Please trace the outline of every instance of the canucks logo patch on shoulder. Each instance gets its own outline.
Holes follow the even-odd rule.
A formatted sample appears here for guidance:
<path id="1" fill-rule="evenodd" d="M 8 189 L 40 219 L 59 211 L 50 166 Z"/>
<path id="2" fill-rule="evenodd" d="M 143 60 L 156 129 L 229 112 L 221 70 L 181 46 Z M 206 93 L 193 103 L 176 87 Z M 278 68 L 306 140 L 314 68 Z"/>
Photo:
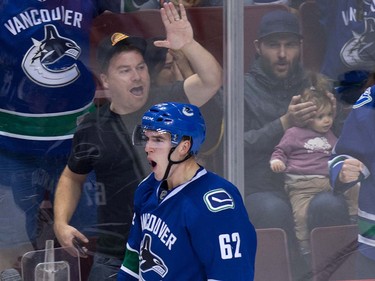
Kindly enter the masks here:
<path id="1" fill-rule="evenodd" d="M 230 194 L 225 191 L 224 189 L 220 188 L 207 192 L 203 197 L 204 201 L 208 209 L 212 212 L 217 212 L 228 209 L 234 209 L 235 206 L 234 201 Z"/>
<path id="2" fill-rule="evenodd" d="M 360 97 L 353 106 L 353 109 L 355 109 L 360 107 L 366 104 L 371 102 L 372 100 L 371 91 L 371 87 L 370 87 L 366 89 L 366 90 Z"/>

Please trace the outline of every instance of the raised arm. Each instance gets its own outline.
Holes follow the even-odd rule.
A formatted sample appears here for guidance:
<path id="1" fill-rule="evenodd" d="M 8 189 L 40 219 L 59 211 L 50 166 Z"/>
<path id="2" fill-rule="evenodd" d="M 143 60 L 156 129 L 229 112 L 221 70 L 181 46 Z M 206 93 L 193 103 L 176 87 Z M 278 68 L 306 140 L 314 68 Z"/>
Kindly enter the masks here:
<path id="1" fill-rule="evenodd" d="M 210 53 L 194 39 L 192 27 L 188 20 L 184 6 L 180 2 L 178 11 L 172 2 L 164 3 L 161 9 L 161 15 L 167 34 L 166 40 L 154 42 L 155 46 L 167 48 L 175 50 L 181 50 L 188 60 L 195 73 L 184 81 L 184 90 L 190 102 L 198 106 L 205 104 L 217 91 L 222 86 L 222 69 L 220 65 L 211 53 Z"/>

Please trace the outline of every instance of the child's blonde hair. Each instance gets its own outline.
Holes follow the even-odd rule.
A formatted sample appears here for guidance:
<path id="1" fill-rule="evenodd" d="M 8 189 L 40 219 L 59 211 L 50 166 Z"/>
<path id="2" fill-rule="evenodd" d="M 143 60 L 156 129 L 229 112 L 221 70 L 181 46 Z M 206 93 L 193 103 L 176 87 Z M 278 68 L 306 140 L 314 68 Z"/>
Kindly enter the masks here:
<path id="1" fill-rule="evenodd" d="M 330 82 L 324 75 L 314 72 L 309 72 L 308 75 L 309 86 L 302 91 L 301 96 L 301 102 L 305 102 L 310 101 L 314 103 L 317 107 L 319 109 L 329 106 L 333 107 L 333 103 L 330 97 L 326 94 L 332 90 L 332 86 Z"/>

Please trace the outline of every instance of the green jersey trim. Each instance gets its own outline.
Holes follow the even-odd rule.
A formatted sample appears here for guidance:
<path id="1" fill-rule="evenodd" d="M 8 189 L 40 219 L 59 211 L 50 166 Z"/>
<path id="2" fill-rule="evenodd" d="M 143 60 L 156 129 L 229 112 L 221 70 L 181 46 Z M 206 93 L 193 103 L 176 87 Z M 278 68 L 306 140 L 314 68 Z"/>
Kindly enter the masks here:
<path id="1" fill-rule="evenodd" d="M 138 275 L 139 273 L 139 254 L 135 251 L 133 251 L 128 248 L 126 250 L 125 257 L 123 262 L 123 266 L 132 272 Z"/>
<path id="2" fill-rule="evenodd" d="M 91 103 L 86 106 L 78 110 L 74 111 L 51 114 L 26 114 L 2 110 L 0 110 L 0 135 L 23 139 L 34 140 L 45 140 L 66 139 L 71 138 L 80 119 L 86 114 L 94 110 L 95 110 L 95 105 Z"/>

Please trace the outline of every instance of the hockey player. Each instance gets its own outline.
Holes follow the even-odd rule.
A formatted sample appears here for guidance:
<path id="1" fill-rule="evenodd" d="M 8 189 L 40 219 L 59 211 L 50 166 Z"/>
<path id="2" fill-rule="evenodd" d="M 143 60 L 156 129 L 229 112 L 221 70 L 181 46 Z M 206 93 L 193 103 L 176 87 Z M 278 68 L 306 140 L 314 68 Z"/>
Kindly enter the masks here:
<path id="1" fill-rule="evenodd" d="M 78 121 L 93 108 L 95 89 L 94 77 L 89 68 L 90 32 L 94 18 L 106 10 L 119 11 L 120 1 L 109 1 L 103 0 L 91 1 L 64 0 L 60 1 L 0 1 L 1 22 L 0 27 L 0 151 L 0 226 L 0 270 L 12 266 L 22 254 L 35 248 L 44 247 L 43 236 L 40 232 L 38 216 L 39 207 L 47 191 L 52 201 L 55 185 L 62 170 L 65 166 L 71 145 L 71 141 Z M 95 210 L 95 204 L 86 203 L 92 199 L 87 197 L 82 200 L 81 208 L 74 222 L 78 228 L 95 223 L 96 219 L 89 210 Z"/>
<path id="2" fill-rule="evenodd" d="M 256 245 L 256 234 L 245 209 L 240 193 L 234 185 L 199 165 L 195 158 L 205 138 L 205 123 L 198 108 L 194 105 L 168 102 L 153 106 L 144 114 L 141 125 L 134 130 L 133 139 L 135 145 L 144 144 L 148 159 L 153 171 L 139 186 L 135 195 L 135 213 L 123 264 L 119 272 L 117 280 L 253 280 Z"/>
<path id="3" fill-rule="evenodd" d="M 374 132 L 375 106 L 375 85 L 365 91 L 355 104 L 350 114 L 346 120 L 343 130 L 333 151 L 333 158 L 329 163 L 331 184 L 334 188 L 336 192 L 343 192 L 352 187 L 359 182 L 361 183 L 358 202 L 358 217 L 359 233 L 358 238 L 360 255 L 358 255 L 359 260 L 356 264 L 357 277 L 362 279 L 375 278 L 375 238 L 374 234 L 375 226 L 375 191 L 374 187 L 375 183 L 375 152 L 374 148 L 375 138 Z"/>
<path id="4" fill-rule="evenodd" d="M 54 203 L 54 230 L 61 247 L 71 247 L 78 243 L 86 247 L 92 232 L 81 231 L 71 225 L 70 219 L 76 208 L 78 200 L 84 196 L 86 188 L 84 184 L 87 175 L 94 171 L 101 196 L 97 198 L 100 202 L 97 209 L 98 224 L 90 228 L 97 233 L 95 254 L 89 277 L 90 281 L 115 280 L 124 257 L 127 238 L 131 227 L 134 191 L 150 170 L 146 157 L 143 162 L 138 155 L 144 155 L 143 147 L 134 148 L 131 139 L 133 128 L 138 124 L 144 112 L 154 104 L 172 100 L 185 103 L 193 103 L 200 106 L 206 103 L 217 91 L 221 84 L 222 73 L 220 65 L 208 51 L 194 39 L 194 33 L 183 6 L 180 6 L 180 15 L 172 3 L 165 3 L 160 12 L 166 31 L 166 40 L 154 42 L 159 46 L 182 51 L 196 72 L 183 81 L 177 81 L 163 87 L 150 86 L 150 78 L 144 56 L 146 43 L 144 39 L 117 32 L 105 38 L 99 46 L 98 55 L 101 82 L 112 100 L 108 103 L 104 104 L 96 111 L 86 116 L 79 125 L 74 135 L 70 157 L 57 185 Z"/>

